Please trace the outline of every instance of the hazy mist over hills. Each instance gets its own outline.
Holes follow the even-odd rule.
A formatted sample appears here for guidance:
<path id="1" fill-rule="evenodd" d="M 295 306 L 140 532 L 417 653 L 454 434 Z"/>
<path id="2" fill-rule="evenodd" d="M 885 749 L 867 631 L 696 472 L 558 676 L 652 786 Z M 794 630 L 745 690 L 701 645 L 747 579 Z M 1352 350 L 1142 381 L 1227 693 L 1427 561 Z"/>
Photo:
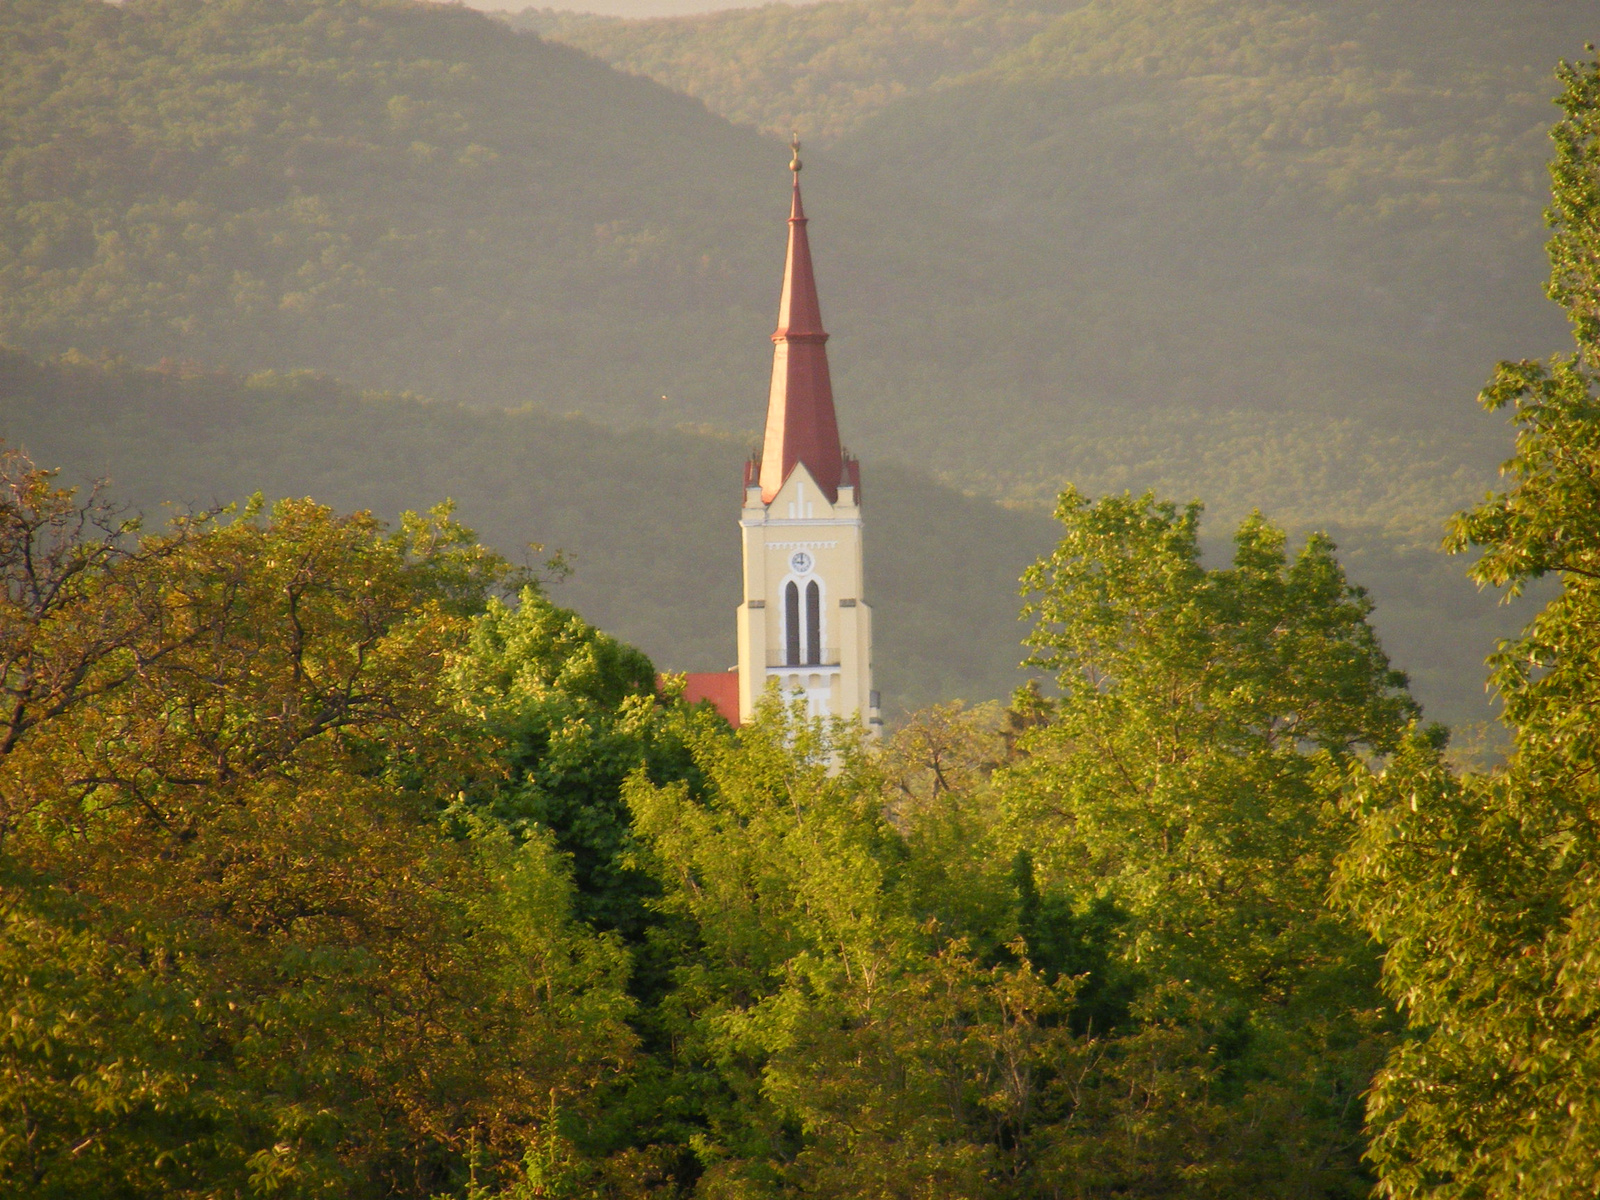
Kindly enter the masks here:
<path id="1" fill-rule="evenodd" d="M 358 392 L 324 376 L 262 374 L 244 378 L 173 363 L 156 370 L 74 356 L 42 363 L 0 346 L 0 435 L 78 485 L 109 476 L 116 495 L 160 524 L 172 503 L 202 507 L 249 497 L 310 496 L 341 509 L 368 508 L 387 519 L 452 498 L 459 518 L 514 561 L 535 565 L 551 550 L 568 555 L 574 573 L 550 583 L 551 597 L 642 648 L 666 670 L 718 670 L 736 659 L 731 613 L 738 602 L 738 547 L 728 510 L 729 487 L 745 451 L 743 442 L 690 431 L 612 431 L 577 416 L 476 410 L 406 395 Z M 955 491 L 893 463 L 880 463 L 866 474 L 868 589 L 876 607 L 877 677 L 891 715 L 938 700 L 1002 697 L 1023 680 L 1016 582 L 1024 566 L 1049 550 L 1056 527 L 1039 512 L 1003 508 Z M 1457 562 L 1335 529 L 1351 577 L 1375 592 L 1379 633 L 1433 717 L 1466 724 L 1485 720 L 1480 659 L 1496 637 L 1514 631 L 1529 607 L 1499 608 L 1464 584 Z M 1213 556 L 1225 556 L 1230 528 L 1213 520 L 1204 529 Z"/>
<path id="2" fill-rule="evenodd" d="M 574 571 L 549 583 L 551 597 L 647 651 L 663 670 L 719 670 L 736 662 L 732 615 L 739 601 L 740 549 L 727 504 L 746 449 L 743 442 L 680 431 L 613 432 L 581 418 L 532 411 L 488 412 L 406 396 L 355 392 L 326 377 L 258 375 L 248 379 L 173 366 L 158 371 L 75 359 L 45 365 L 0 348 L 0 437 L 25 448 L 43 464 L 64 466 L 68 484 L 108 475 L 118 495 L 161 523 L 168 501 L 200 507 L 250 496 L 311 496 L 340 510 L 367 508 L 390 520 L 453 498 L 459 518 L 514 561 L 537 566 L 550 551 L 564 551 Z M 1053 543 L 1053 524 L 1040 514 L 1011 511 L 963 495 L 902 467 L 882 463 L 864 481 L 871 503 L 869 588 L 876 606 L 877 681 L 892 714 L 945 699 L 1004 696 L 1022 681 L 1016 578 Z"/>
<path id="3" fill-rule="evenodd" d="M 740 7 L 739 0 L 587 0 L 580 11 L 587 13 L 628 18 L 642 18 L 690 15 Z M 520 0 L 476 0 L 466 6 L 480 11 L 508 13 L 521 11 L 525 6 Z"/>
<path id="4" fill-rule="evenodd" d="M 786 201 L 787 130 L 805 133 L 807 197 L 844 434 L 868 467 L 899 462 L 979 495 L 1040 507 L 1069 479 L 1088 492 L 1134 488 L 1205 499 L 1217 534 L 1254 506 L 1293 528 L 1330 527 L 1380 599 L 1379 624 L 1440 712 L 1477 713 L 1481 657 L 1512 621 L 1431 552 L 1443 515 L 1481 494 L 1506 450 L 1504 427 L 1471 403 L 1496 358 L 1549 353 L 1564 338 L 1558 312 L 1541 297 L 1544 175 L 1554 59 L 1581 48 L 1590 7 L 1559 0 L 1515 4 L 1102 0 L 1076 5 L 974 0 L 772 6 L 680 20 L 620 22 L 529 11 L 503 22 L 465 8 L 386 1 L 0 0 L 0 338 L 29 353 L 188 360 L 241 373 L 314 368 L 361 388 L 408 391 L 491 411 L 528 406 L 625 430 L 703 427 L 742 449 L 761 419 Z"/>

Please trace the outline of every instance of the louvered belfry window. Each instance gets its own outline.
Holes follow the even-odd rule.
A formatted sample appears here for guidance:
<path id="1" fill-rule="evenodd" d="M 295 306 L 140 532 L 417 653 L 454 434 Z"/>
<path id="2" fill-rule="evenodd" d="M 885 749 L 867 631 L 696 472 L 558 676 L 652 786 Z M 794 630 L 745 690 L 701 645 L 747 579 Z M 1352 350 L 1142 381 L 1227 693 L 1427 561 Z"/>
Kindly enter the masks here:
<path id="1" fill-rule="evenodd" d="M 811 664 L 819 664 L 822 659 L 821 648 L 820 593 L 818 583 L 814 580 L 808 583 L 806 590 L 806 663 Z"/>
<path id="2" fill-rule="evenodd" d="M 801 662 L 801 627 L 799 590 L 797 584 L 792 581 L 785 586 L 785 598 L 786 664 L 798 666 Z"/>

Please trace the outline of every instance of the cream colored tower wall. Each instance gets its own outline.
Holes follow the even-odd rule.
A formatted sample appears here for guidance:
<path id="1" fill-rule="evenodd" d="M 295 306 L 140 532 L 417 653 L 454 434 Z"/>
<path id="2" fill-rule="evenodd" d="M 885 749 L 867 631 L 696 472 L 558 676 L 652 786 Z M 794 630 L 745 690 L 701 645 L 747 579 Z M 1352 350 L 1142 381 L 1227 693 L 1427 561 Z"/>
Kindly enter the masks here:
<path id="1" fill-rule="evenodd" d="M 803 692 L 812 715 L 853 716 L 876 728 L 879 715 L 873 702 L 871 610 L 864 598 L 861 511 L 852 487 L 841 486 L 837 503 L 830 503 L 804 465 L 798 465 L 770 504 L 762 504 L 760 487 L 748 487 L 741 515 L 744 600 L 738 611 L 741 719 L 748 720 L 769 682 L 775 680 L 786 697 Z M 798 654 L 788 643 L 786 591 L 794 583 L 800 610 Z M 806 609 L 807 589 L 812 583 L 818 588 L 818 637 L 812 643 Z"/>

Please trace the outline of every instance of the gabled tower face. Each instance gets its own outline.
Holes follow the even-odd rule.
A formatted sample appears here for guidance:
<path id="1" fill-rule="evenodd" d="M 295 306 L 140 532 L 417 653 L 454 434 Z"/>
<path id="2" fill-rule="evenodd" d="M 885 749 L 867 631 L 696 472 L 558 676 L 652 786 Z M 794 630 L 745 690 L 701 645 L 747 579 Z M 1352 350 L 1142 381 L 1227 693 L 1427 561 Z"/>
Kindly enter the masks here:
<path id="1" fill-rule="evenodd" d="M 796 140 L 788 250 L 774 346 L 774 361 L 762 457 L 747 465 L 742 517 L 744 601 L 737 610 L 741 720 L 748 720 L 768 684 L 775 680 L 786 698 L 802 693 L 812 716 L 856 717 L 875 729 L 881 723 L 872 682 L 871 610 L 864 598 L 859 464 L 843 454 L 836 421 L 823 329 L 799 184 L 799 148 Z"/>

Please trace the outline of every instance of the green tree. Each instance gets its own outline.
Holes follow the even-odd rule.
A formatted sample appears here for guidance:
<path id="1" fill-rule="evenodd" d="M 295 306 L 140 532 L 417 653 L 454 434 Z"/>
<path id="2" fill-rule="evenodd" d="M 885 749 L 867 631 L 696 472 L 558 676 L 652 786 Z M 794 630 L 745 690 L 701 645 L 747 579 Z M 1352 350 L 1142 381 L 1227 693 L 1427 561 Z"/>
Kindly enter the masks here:
<path id="1" fill-rule="evenodd" d="M 657 780 L 686 778 L 693 772 L 677 721 L 657 703 L 655 668 L 643 653 L 594 628 L 575 613 L 553 605 L 536 587 L 523 588 L 514 608 L 492 598 L 474 626 L 468 649 L 453 669 L 452 683 L 466 710 L 476 715 L 498 742 L 507 777 L 496 782 L 482 810 L 515 832 L 545 829 L 572 862 L 582 920 L 639 941 L 650 918 L 644 902 L 657 891 L 649 877 L 630 864 L 636 850 L 621 792 L 624 780 L 641 765 Z"/>
<path id="2" fill-rule="evenodd" d="M 8 826 L 0 852 L 0 1021 L 0 1194 L 22 1196 L 427 1196 L 466 1180 L 480 1152 L 491 1176 L 512 1170 L 524 1147 L 550 1134 L 552 1112 L 576 1114 L 632 1054 L 624 951 L 573 921 L 566 868 L 546 837 L 515 844 L 493 827 L 451 833 L 438 813 L 496 769 L 491 738 L 452 704 L 443 679 L 505 567 L 441 512 L 388 531 L 366 513 L 342 517 L 304 501 L 140 536 L 12 455 L 0 499 L 8 671 L 16 737 L 0 764 Z"/>
<path id="3" fill-rule="evenodd" d="M 1366 1187 L 1359 1162 L 1360 1096 L 1384 1044 L 1384 1007 L 1376 989 L 1376 959 L 1358 930 L 1324 905 L 1334 861 L 1354 831 L 1324 779 L 1331 766 L 1395 747 L 1417 711 L 1367 623 L 1371 602 L 1345 579 L 1328 540 L 1315 534 L 1291 561 L 1284 534 L 1255 515 L 1238 527 L 1231 567 L 1207 570 L 1200 562 L 1198 504 L 1180 510 L 1149 495 L 1087 499 L 1068 488 L 1055 511 L 1064 533 L 1056 551 L 1029 571 L 1032 663 L 1054 674 L 1059 699 L 1030 699 L 1034 725 L 1018 742 L 1024 757 L 1001 773 L 1006 845 L 1018 858 L 1018 881 L 1033 945 L 1053 941 L 1068 970 L 1087 971 L 1114 1029 L 1106 1047 L 1110 1064 L 1163 1063 L 1150 1104 L 1176 1122 L 1165 1137 L 1124 1138 L 1113 1121 L 1080 1150 L 1106 1187 L 1201 1195 L 1360 1194 Z"/>
<path id="4" fill-rule="evenodd" d="M 1379 1074 L 1371 1103 L 1372 1149 L 1383 1195 L 1399 1197 L 1547 1197 L 1593 1195 L 1600 1170 L 1600 1048 L 1595 1031 L 1600 1005 L 1600 825 L 1596 768 L 1600 759 L 1600 403 L 1593 371 L 1600 342 L 1595 303 L 1600 277 L 1600 65 L 1600 60 L 1561 66 L 1565 117 L 1555 128 L 1551 294 L 1568 306 L 1578 354 L 1548 363 L 1503 363 L 1480 399 L 1490 409 L 1510 408 L 1517 433 L 1515 454 L 1504 467 L 1513 484 L 1455 519 L 1446 548 L 1483 552 L 1469 572 L 1479 583 L 1519 591 L 1530 581 L 1554 575 L 1561 589 L 1516 640 L 1502 643 L 1489 665 L 1515 744 L 1503 767 L 1481 774 L 1454 774 L 1436 745 L 1413 740 L 1380 772 L 1351 767 L 1350 792 L 1362 834 L 1341 866 L 1341 895 L 1385 948 L 1384 985 L 1402 1008 L 1413 1031 Z"/>
<path id="5" fill-rule="evenodd" d="M 672 990 L 661 1006 L 673 1022 L 677 1070 L 700 1080 L 699 1193 L 707 1196 L 968 1197 L 1013 1195 L 1028 1176 L 1034 1146 L 1022 1147 L 1053 1074 L 1087 1054 L 1061 1018 L 1071 1007 L 1072 980 L 1050 981 L 1011 954 L 998 961 L 973 951 L 968 931 L 991 943 L 998 931 L 973 916 L 991 908 L 995 871 L 984 866 L 970 896 L 959 895 L 954 876 L 972 860 L 918 862 L 948 854 L 948 811 L 936 815 L 940 830 L 921 829 L 915 810 L 888 821 L 884 778 L 856 728 L 814 725 L 770 698 L 735 738 L 706 724 L 691 743 L 706 780 L 698 798 L 682 782 L 659 787 L 636 775 L 626 794 L 652 870 L 661 882 L 664 935 L 678 943 Z M 947 714 L 936 714 L 921 749 L 966 742 Z M 918 775 L 929 755 L 902 746 L 891 796 Z M 961 753 L 936 754 L 954 773 Z"/>

